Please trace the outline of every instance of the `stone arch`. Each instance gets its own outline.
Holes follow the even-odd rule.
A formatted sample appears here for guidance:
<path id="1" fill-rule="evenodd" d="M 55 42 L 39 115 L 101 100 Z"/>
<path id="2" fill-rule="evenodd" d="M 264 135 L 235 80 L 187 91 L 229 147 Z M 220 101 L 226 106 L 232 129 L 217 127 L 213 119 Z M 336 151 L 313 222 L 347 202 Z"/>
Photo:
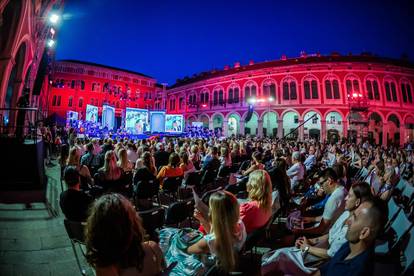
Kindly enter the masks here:
<path id="1" fill-rule="evenodd" d="M 192 122 L 196 122 L 197 121 L 197 117 L 194 115 L 189 115 L 187 118 L 187 125 L 190 126 L 192 125 Z"/>
<path id="2" fill-rule="evenodd" d="M 321 128 L 322 130 L 321 123 L 321 115 L 318 111 L 312 110 L 310 110 L 303 113 L 304 129 L 304 138 L 313 138 L 317 141 L 319 141 L 321 137 Z M 317 116 L 315 118 L 309 119 L 313 116 Z"/>
<path id="3" fill-rule="evenodd" d="M 383 123 L 384 119 L 383 114 L 382 114 L 378 112 L 371 112 L 368 116 L 368 138 L 371 143 L 376 142 L 374 143 L 382 144 L 383 128 Z"/>
<path id="4" fill-rule="evenodd" d="M 288 134 L 295 129 L 297 130 L 295 131 L 288 136 L 286 137 L 289 138 L 296 139 L 299 135 L 297 127 L 299 126 L 299 113 L 295 110 L 290 110 L 283 112 L 282 116 L 283 124 L 283 137 Z"/>
<path id="5" fill-rule="evenodd" d="M 198 120 L 199 121 L 203 123 L 203 127 L 205 128 L 209 128 L 209 124 L 210 118 L 207 114 L 203 113 L 204 114 L 200 114 Z"/>
<path id="6" fill-rule="evenodd" d="M 401 137 L 400 136 L 400 128 L 401 118 L 396 114 L 394 113 L 392 113 L 387 116 L 387 126 L 388 130 L 387 135 L 387 144 L 391 143 L 398 144 L 399 146 Z"/>
<path id="7" fill-rule="evenodd" d="M 267 112 L 263 112 L 261 118 L 262 118 L 263 128 L 263 135 L 269 137 L 276 137 L 277 135 L 278 121 L 278 114 L 274 111 L 265 111 Z"/>
<path id="8" fill-rule="evenodd" d="M 257 134 L 258 128 L 258 121 L 259 117 L 257 112 L 255 111 L 254 111 L 249 121 L 245 122 L 245 134 L 249 134 L 254 136 Z M 246 112 L 243 116 L 243 120 L 245 120 L 246 117 L 248 112 Z"/>
<path id="9" fill-rule="evenodd" d="M 327 140 L 330 141 L 335 141 L 339 139 L 339 137 L 343 136 L 343 121 L 345 117 L 340 111 L 334 110 L 329 110 L 325 115 Z"/>
<path id="10" fill-rule="evenodd" d="M 410 114 L 406 114 L 406 115 L 404 118 L 405 133 L 404 138 L 404 142 L 407 142 L 414 141 L 414 115 L 409 113 Z"/>
<path id="11" fill-rule="evenodd" d="M 240 133 L 240 124 L 241 116 L 236 112 L 231 113 L 227 114 L 226 119 L 228 123 L 228 136 L 236 135 Z"/>
<path id="12" fill-rule="evenodd" d="M 23 1 L 16 1 L 10 0 L 6 5 L 2 11 L 2 15 L 1 16 L 3 20 L 2 24 L 0 26 L 0 53 L 2 53 L 9 47 L 14 43 L 13 37 L 16 37 L 16 33 L 18 30 L 19 23 L 23 13 L 24 12 Z"/>
<path id="13" fill-rule="evenodd" d="M 219 129 L 221 130 L 223 129 L 224 115 L 218 111 L 211 116 L 211 120 L 213 121 L 213 129 L 221 128 Z"/>

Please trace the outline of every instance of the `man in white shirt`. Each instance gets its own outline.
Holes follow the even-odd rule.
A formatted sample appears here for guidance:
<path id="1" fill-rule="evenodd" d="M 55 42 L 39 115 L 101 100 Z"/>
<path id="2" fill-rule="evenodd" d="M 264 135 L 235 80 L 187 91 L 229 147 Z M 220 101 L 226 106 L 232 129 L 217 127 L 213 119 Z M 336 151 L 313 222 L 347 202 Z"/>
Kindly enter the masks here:
<path id="1" fill-rule="evenodd" d="M 322 172 L 319 183 L 321 183 L 322 187 L 326 194 L 330 194 L 329 198 L 325 205 L 323 214 L 319 217 L 304 217 L 303 220 L 304 223 L 320 223 L 315 226 L 308 228 L 303 229 L 295 228 L 291 231 L 296 234 L 309 235 L 320 235 L 324 234 L 328 231 L 331 226 L 342 213 L 344 209 L 345 203 L 345 198 L 347 194 L 346 190 L 343 186 L 338 183 L 338 177 L 335 171 L 331 168 L 327 168 Z"/>
<path id="2" fill-rule="evenodd" d="M 358 208 L 364 207 L 371 204 L 372 194 L 368 184 L 363 182 L 354 183 L 345 199 L 345 210 L 330 229 L 328 234 L 311 239 L 304 237 L 298 238 L 294 247 L 288 247 L 279 249 L 265 254 L 262 258 L 262 275 L 275 275 L 276 271 L 281 272 L 285 275 L 295 275 L 310 274 L 316 271 L 316 268 L 305 266 L 314 261 L 331 259 L 346 241 L 346 233 L 348 229 L 346 222 L 352 212 Z"/>
<path id="3" fill-rule="evenodd" d="M 290 179 L 291 184 L 291 188 L 292 190 L 303 180 L 304 176 L 304 168 L 300 161 L 300 152 L 296 151 L 292 153 L 292 159 L 293 165 L 287 170 L 287 174 Z"/>

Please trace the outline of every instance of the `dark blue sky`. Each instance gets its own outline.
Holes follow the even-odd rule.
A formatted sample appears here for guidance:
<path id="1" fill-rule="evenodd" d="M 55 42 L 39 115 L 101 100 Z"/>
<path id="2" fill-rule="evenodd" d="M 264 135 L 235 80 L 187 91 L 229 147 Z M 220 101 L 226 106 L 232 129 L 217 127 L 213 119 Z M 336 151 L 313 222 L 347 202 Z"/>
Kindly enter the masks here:
<path id="1" fill-rule="evenodd" d="M 300 1 L 289 0 L 283 1 L 271 1 L 259 0 L 253 1 L 199 0 L 185 1 L 176 0 L 164 1 L 102 0 L 66 0 L 64 9 L 65 17 L 59 32 L 56 53 L 56 59 L 75 59 L 103 64 L 141 72 L 157 79 L 159 83 L 167 82 L 170 86 L 179 78 L 215 68 L 221 69 L 227 64 L 231 65 L 238 60 L 244 65 L 251 59 L 256 62 L 279 59 L 282 54 L 295 58 L 303 50 L 309 54 L 319 51 L 323 55 L 336 51 L 346 55 L 350 52 L 357 54 L 366 51 L 382 56 L 399 58 L 404 53 L 408 54 L 410 60 L 414 60 L 414 9 L 411 0 L 375 1 L 362 0 Z"/>

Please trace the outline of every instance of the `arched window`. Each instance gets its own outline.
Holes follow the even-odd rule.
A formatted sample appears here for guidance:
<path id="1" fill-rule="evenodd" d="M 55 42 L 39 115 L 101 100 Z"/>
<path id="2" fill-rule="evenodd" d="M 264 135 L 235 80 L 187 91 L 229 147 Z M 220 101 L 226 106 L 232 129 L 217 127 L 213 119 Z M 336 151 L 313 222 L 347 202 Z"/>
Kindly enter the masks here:
<path id="1" fill-rule="evenodd" d="M 250 87 L 246 86 L 245 88 L 244 95 L 245 93 L 245 97 L 246 103 L 250 98 L 251 96 Z"/>
<path id="2" fill-rule="evenodd" d="M 326 99 L 331 99 L 333 98 L 332 91 L 332 85 L 330 80 L 325 80 L 325 85 L 326 95 Z"/>
<path id="3" fill-rule="evenodd" d="M 296 84 L 295 82 L 291 82 L 290 85 L 290 98 L 291 100 L 295 100 L 297 99 Z"/>
<path id="4" fill-rule="evenodd" d="M 56 106 L 57 97 L 58 96 L 54 95 L 52 101 L 52 106 Z"/>
<path id="5" fill-rule="evenodd" d="M 61 96 L 58 96 L 57 99 L 57 106 L 60 106 L 61 104 Z"/>
<path id="6" fill-rule="evenodd" d="M 367 95 L 369 100 L 379 100 L 380 98 L 379 93 L 379 89 L 377 80 L 371 79 L 370 79 L 366 80 Z"/>
<path id="7" fill-rule="evenodd" d="M 214 106 L 218 105 L 218 92 L 216 89 L 214 92 L 213 104 Z"/>
<path id="8" fill-rule="evenodd" d="M 85 88 L 85 81 L 81 80 L 81 90 L 84 90 Z"/>
<path id="9" fill-rule="evenodd" d="M 220 105 L 224 105 L 224 103 L 223 90 L 219 90 L 219 103 Z"/>
<path id="10" fill-rule="evenodd" d="M 72 107 L 73 103 L 73 98 L 71 95 L 68 100 L 68 107 Z"/>
<path id="11" fill-rule="evenodd" d="M 82 108 L 83 104 L 83 98 L 79 98 L 78 104 L 79 108 Z"/>
<path id="12" fill-rule="evenodd" d="M 354 77 L 350 77 L 352 78 L 347 79 L 345 83 L 346 85 L 346 89 L 347 95 L 352 95 L 354 93 L 359 93 L 360 91 L 360 89 L 359 80 Z"/>
<path id="13" fill-rule="evenodd" d="M 274 101 L 276 98 L 276 85 L 274 83 L 268 82 L 263 85 L 263 96 L 266 97 L 271 97 Z"/>
<path id="14" fill-rule="evenodd" d="M 286 100 L 295 100 L 297 99 L 296 82 L 293 80 L 284 80 L 283 83 L 282 88 L 283 86 L 283 99 Z"/>
<path id="15" fill-rule="evenodd" d="M 234 103 L 238 103 L 239 101 L 239 89 L 237 86 L 235 89 L 234 87 L 233 101 Z"/>
<path id="16" fill-rule="evenodd" d="M 385 81 L 384 85 L 385 89 L 386 96 L 386 100 L 390 102 L 390 101 L 397 102 L 397 97 L 396 86 L 394 82 L 389 81 Z"/>
<path id="17" fill-rule="evenodd" d="M 288 82 L 284 82 L 283 85 L 283 99 L 285 100 L 289 100 L 290 96 L 289 98 L 289 86 Z"/>
<path id="18" fill-rule="evenodd" d="M 413 103 L 413 101 L 411 91 L 411 87 L 409 83 L 405 82 L 404 82 L 402 83 L 401 84 L 401 89 L 403 101 L 405 103 L 410 102 L 408 103 Z"/>
<path id="19" fill-rule="evenodd" d="M 252 83 L 248 84 L 247 84 L 244 89 L 245 99 L 246 103 L 247 102 L 252 98 L 256 98 L 257 94 L 257 86 Z"/>
<path id="20" fill-rule="evenodd" d="M 233 88 L 230 88 L 228 92 L 228 103 L 231 104 L 233 103 Z"/>

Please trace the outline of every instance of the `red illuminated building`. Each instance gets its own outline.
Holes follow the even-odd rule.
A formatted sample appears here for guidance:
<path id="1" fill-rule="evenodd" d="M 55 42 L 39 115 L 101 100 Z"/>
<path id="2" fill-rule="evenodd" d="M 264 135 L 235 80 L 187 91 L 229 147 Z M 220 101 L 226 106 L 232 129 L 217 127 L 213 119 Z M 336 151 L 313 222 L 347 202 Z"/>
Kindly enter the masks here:
<path id="1" fill-rule="evenodd" d="M 99 107 L 99 115 L 102 111 L 102 105 L 106 104 L 116 108 L 116 116 L 120 122 L 123 110 L 128 107 L 137 108 L 153 109 L 160 106 L 160 103 L 156 101 L 161 86 L 157 85 L 155 79 L 140 73 L 112 67 L 85 62 L 69 60 L 62 60 L 54 63 L 53 68 L 53 78 L 48 99 L 48 105 L 49 115 L 55 113 L 66 119 L 66 111 L 79 111 L 80 119 L 84 119 L 85 112 L 87 103 Z"/>
<path id="2" fill-rule="evenodd" d="M 367 138 L 384 145 L 385 141 L 402 144 L 414 138 L 414 101 L 413 96 L 414 66 L 406 61 L 375 57 L 369 54 L 364 54 L 357 56 L 342 56 L 338 54 L 327 56 L 314 55 L 308 56 L 302 53 L 300 58 L 288 58 L 284 56 L 279 60 L 258 63 L 250 62 L 247 66 L 236 62 L 233 67 L 225 66 L 223 70 L 217 70 L 199 73 L 192 77 L 180 80 L 167 91 L 167 113 L 184 113 L 188 125 L 197 120 L 211 129 L 219 129 L 226 136 L 233 134 L 247 134 L 261 136 L 266 135 L 283 137 L 293 131 L 290 136 L 302 139 L 312 137 L 320 140 L 341 138 L 350 136 L 357 140 Z M 293 130 L 306 120 L 306 123 L 296 131 Z M 249 112 L 249 106 L 253 107 L 253 112 Z"/>

